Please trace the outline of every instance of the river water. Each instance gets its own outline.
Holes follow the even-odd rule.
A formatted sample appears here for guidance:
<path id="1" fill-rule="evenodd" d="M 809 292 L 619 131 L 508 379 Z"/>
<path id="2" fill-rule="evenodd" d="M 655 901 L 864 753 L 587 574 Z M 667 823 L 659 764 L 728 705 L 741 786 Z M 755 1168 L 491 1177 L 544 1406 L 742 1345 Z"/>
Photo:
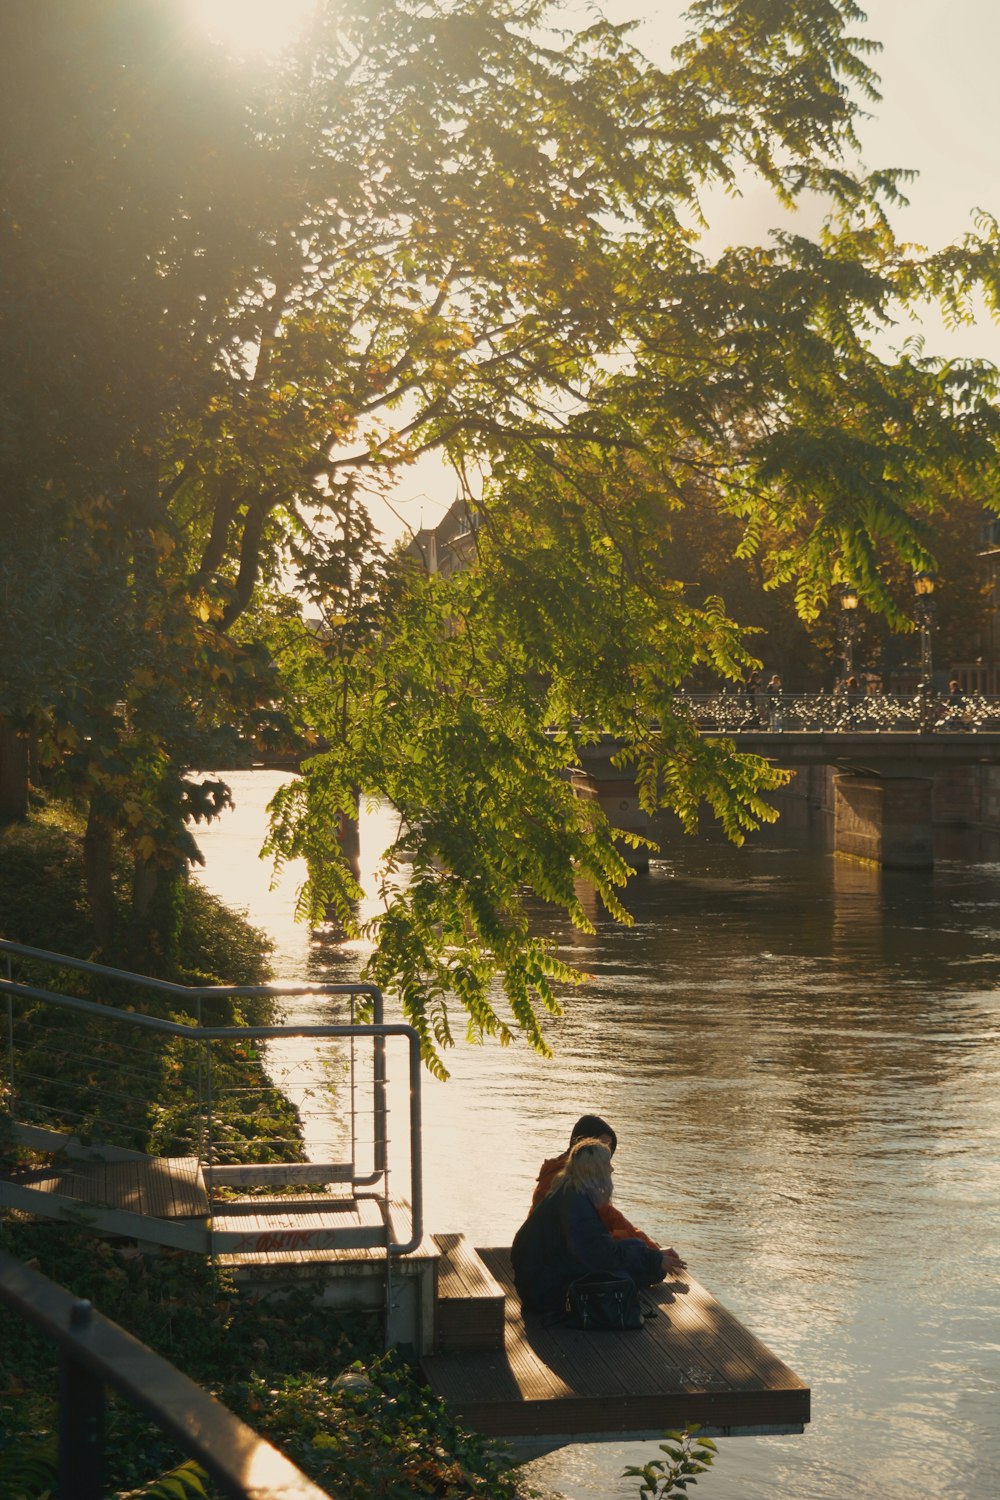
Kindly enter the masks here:
<path id="1" fill-rule="evenodd" d="M 1000 1479 L 1000 843 L 964 837 L 942 843 L 933 875 L 882 875 L 832 857 L 821 840 L 783 821 L 740 851 L 713 837 L 672 842 L 667 857 L 630 887 L 635 926 L 624 931 L 596 912 L 597 934 L 586 938 L 550 916 L 547 927 L 566 956 L 592 976 L 548 1027 L 554 1058 L 540 1059 L 524 1047 L 458 1046 L 447 1058 L 452 1078 L 423 1087 L 426 1224 L 431 1231 L 462 1230 L 476 1244 L 507 1244 L 524 1215 L 539 1162 L 564 1146 L 572 1122 L 584 1111 L 605 1115 L 617 1129 L 616 1199 L 636 1224 L 685 1255 L 692 1272 L 813 1388 L 813 1421 L 802 1436 L 729 1439 L 696 1493 L 706 1500 L 831 1500 L 857 1494 L 903 1500 L 996 1500 Z M 365 953 L 293 924 L 294 868 L 269 892 L 269 871 L 255 857 L 277 772 L 233 773 L 236 808 L 203 836 L 207 883 L 273 935 L 280 978 L 342 981 L 356 977 Z M 534 1481 L 578 1500 L 636 1494 L 635 1481 L 620 1481 L 622 1466 L 655 1457 L 655 1444 L 595 1444 L 567 1447 L 528 1466 Z M 362 827 L 362 866 L 379 841 L 378 812 Z"/>

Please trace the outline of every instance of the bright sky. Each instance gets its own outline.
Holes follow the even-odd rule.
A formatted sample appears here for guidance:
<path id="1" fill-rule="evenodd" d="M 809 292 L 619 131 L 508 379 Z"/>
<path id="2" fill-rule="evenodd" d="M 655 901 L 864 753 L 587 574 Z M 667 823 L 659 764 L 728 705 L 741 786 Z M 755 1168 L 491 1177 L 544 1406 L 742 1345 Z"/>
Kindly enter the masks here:
<path id="1" fill-rule="evenodd" d="M 996 83 L 996 62 L 1000 52 L 1000 0 L 867 0 L 868 18 L 861 32 L 884 43 L 884 51 L 872 61 L 882 80 L 883 101 L 871 107 L 872 117 L 861 127 L 868 166 L 914 167 L 921 175 L 906 190 L 911 205 L 895 217 L 899 234 L 932 249 L 960 236 L 971 224 L 971 212 L 980 207 L 1000 215 L 1000 173 L 995 156 L 1000 135 L 1000 91 Z M 312 0 L 188 0 L 223 39 L 266 50 L 279 44 L 290 27 L 300 23 Z M 659 62 L 669 63 L 670 48 L 683 36 L 683 4 L 668 0 L 605 0 L 604 9 L 615 20 L 646 17 L 638 35 L 647 53 Z M 396 506 L 411 528 L 436 524 L 455 497 L 454 481 L 434 461 L 413 468 L 396 494 Z M 777 217 L 768 194 L 751 192 L 743 200 L 724 203 L 718 224 L 719 238 L 733 242 L 764 238 Z M 927 325 L 927 351 L 1000 359 L 1000 327 L 984 317 L 976 328 L 949 331 Z M 564 0 L 568 23 L 587 16 L 586 0 Z M 390 537 L 400 533 L 400 522 L 388 514 L 378 520 Z M 812 228 L 803 214 L 803 230 Z"/>
<path id="2" fill-rule="evenodd" d="M 314 0 L 185 0 L 196 25 L 201 25 L 213 39 L 239 54 L 266 58 L 278 53 L 297 35 L 314 6 Z"/>
<path id="3" fill-rule="evenodd" d="M 882 42 L 884 51 L 871 60 L 882 81 L 882 102 L 871 106 L 871 118 L 861 124 L 867 166 L 915 168 L 920 176 L 905 189 L 911 205 L 894 217 L 900 236 L 933 249 L 961 236 L 971 225 L 972 211 L 982 207 L 1000 216 L 1000 92 L 995 75 L 1000 50 L 1000 0 L 867 0 L 868 21 L 860 33 Z M 670 50 L 683 36 L 683 5 L 666 0 L 657 6 L 648 0 L 606 0 L 605 11 L 615 20 L 646 16 L 639 34 L 644 50 L 658 62 L 668 63 Z M 451 478 L 429 463 L 411 473 L 396 497 L 396 505 L 412 527 L 436 524 L 456 495 Z M 978 326 L 949 332 L 936 323 L 925 327 L 928 352 L 988 358 L 1000 363 L 1000 327 L 984 315 Z M 731 243 L 764 237 L 777 218 L 771 197 L 763 191 L 726 204 L 718 228 Z M 398 523 L 387 517 L 387 534 L 398 534 Z M 577 5 L 566 5 L 567 12 L 581 13 Z"/>
<path id="4" fill-rule="evenodd" d="M 971 227 L 972 211 L 982 207 L 1000 216 L 1000 175 L 996 149 L 1000 134 L 1000 92 L 996 84 L 996 60 L 1000 46 L 1000 0 L 860 0 L 868 18 L 858 33 L 883 43 L 883 51 L 868 59 L 882 80 L 882 101 L 866 107 L 871 115 L 859 127 L 868 167 L 912 167 L 920 176 L 903 189 L 911 205 L 893 216 L 900 236 L 933 249 L 958 237 Z M 637 35 L 647 53 L 657 61 L 669 62 L 670 49 L 684 36 L 683 3 L 652 4 L 649 0 L 606 0 L 605 9 L 614 20 L 646 16 Z M 764 190 L 725 204 L 718 226 L 730 243 L 764 237 L 777 218 L 770 195 Z M 981 328 L 948 335 L 941 352 L 962 353 L 1000 360 L 1000 327 L 986 319 Z M 811 227 L 803 214 L 803 229 Z"/>

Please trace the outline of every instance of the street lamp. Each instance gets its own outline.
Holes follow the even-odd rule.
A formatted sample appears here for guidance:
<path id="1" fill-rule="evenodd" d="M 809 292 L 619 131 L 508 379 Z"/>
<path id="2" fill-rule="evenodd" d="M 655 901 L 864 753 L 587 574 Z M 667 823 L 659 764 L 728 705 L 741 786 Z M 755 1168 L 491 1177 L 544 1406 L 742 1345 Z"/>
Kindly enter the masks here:
<path id="1" fill-rule="evenodd" d="M 914 614 L 915 620 L 920 631 L 921 645 L 921 677 L 926 690 L 930 689 L 933 666 L 932 661 L 932 633 L 935 617 L 935 604 L 933 598 L 935 583 L 934 576 L 926 572 L 914 573 L 913 583 L 916 596 Z"/>
<path id="2" fill-rule="evenodd" d="M 838 630 L 842 652 L 845 682 L 853 673 L 853 651 L 858 629 L 858 621 L 857 612 L 859 604 L 859 594 L 853 585 L 846 583 L 841 586 L 841 613 L 838 624 Z"/>

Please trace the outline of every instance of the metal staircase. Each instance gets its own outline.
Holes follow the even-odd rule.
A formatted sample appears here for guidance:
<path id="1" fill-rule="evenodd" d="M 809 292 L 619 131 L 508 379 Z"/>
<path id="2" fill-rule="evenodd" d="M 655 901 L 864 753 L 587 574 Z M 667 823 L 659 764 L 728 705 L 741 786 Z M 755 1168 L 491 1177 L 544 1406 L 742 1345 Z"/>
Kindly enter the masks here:
<path id="1" fill-rule="evenodd" d="M 317 1282 L 324 1301 L 386 1302 L 388 1340 L 431 1348 L 437 1247 L 423 1237 L 419 1041 L 412 1027 L 384 1022 L 381 992 L 365 985 L 190 988 L 0 940 L 8 971 L 0 986 L 6 1009 L 7 1064 L 0 1137 L 7 1136 L 9 1166 L 0 1178 L 0 1212 L 7 1209 L 86 1227 L 96 1233 L 212 1256 L 254 1289 L 276 1291 L 305 1276 Z M 335 1107 L 312 1086 L 299 1089 L 298 1124 L 307 1126 L 320 1160 L 302 1161 L 300 1131 L 283 1137 L 272 1118 L 278 1091 L 241 1066 L 258 1048 L 279 1041 L 329 1048 L 340 1078 Z M 205 1025 L 218 1003 L 253 997 L 280 1002 L 305 995 L 348 1006 L 349 1020 L 338 1024 Z M 88 999 L 15 978 L 15 962 L 21 970 L 83 975 L 112 999 Z M 158 1155 L 140 1148 L 165 1094 L 177 1117 L 172 1131 L 188 1149 Z M 402 1093 L 386 1072 L 402 1052 L 406 1085 L 397 1150 L 389 1101 Z M 403 1198 L 390 1194 L 390 1165 L 404 1170 Z M 372 1022 L 354 1020 L 357 998 L 369 1001 Z"/>

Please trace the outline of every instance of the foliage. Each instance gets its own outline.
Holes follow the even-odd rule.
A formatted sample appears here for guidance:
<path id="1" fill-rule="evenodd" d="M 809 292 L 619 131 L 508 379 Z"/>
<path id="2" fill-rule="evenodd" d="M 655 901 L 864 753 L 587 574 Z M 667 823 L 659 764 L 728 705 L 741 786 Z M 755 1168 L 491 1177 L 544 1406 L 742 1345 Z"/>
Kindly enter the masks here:
<path id="1" fill-rule="evenodd" d="M 55 1433 L 37 1434 L 19 1434 L 10 1435 L 0 1447 L 0 1493 L 8 1500 L 48 1500 L 57 1493 L 58 1445 Z M 208 1476 L 194 1460 L 188 1460 L 138 1488 L 121 1493 L 120 1500 L 187 1500 L 191 1497 L 206 1497 L 204 1482 Z"/>
<path id="2" fill-rule="evenodd" d="M 28 822 L 0 827 L 0 935 L 7 939 L 51 951 L 57 934 L 67 953 L 88 958 L 94 940 L 88 914 L 83 853 L 83 825 L 79 817 L 66 805 L 50 804 L 37 809 Z"/>
<path id="3" fill-rule="evenodd" d="M 381 1315 L 316 1306 L 308 1288 L 275 1302 L 244 1295 L 229 1275 L 202 1257 L 165 1250 L 152 1257 L 68 1223 L 31 1222 L 9 1212 L 0 1227 L 3 1248 L 82 1297 L 210 1390 L 253 1427 L 280 1446 L 318 1482 L 334 1479 L 333 1494 L 470 1494 L 489 1500 L 516 1500 L 516 1483 L 502 1474 L 483 1440 L 457 1426 L 400 1360 L 381 1356 Z M 51 1343 L 27 1326 L 17 1336 L 0 1340 L 0 1493 L 42 1500 L 54 1474 L 56 1363 Z M 192 1465 L 180 1465 L 169 1441 L 136 1410 L 112 1397 L 107 1420 L 108 1479 L 122 1500 L 155 1494 L 198 1494 Z M 168 1050 L 148 1081 L 144 1123 L 161 1152 L 184 1149 L 185 1090 L 191 1085 Z M 73 840 L 63 815 L 50 808 L 42 819 L 7 834 L 19 852 L 18 878 L 40 885 L 32 859 L 54 860 L 60 873 Z M 222 1070 L 217 1099 L 220 1142 L 244 1132 L 248 1089 L 260 1098 L 262 1071 L 259 1057 L 249 1053 Z M 193 940 L 201 947 L 181 956 L 189 968 L 199 967 L 241 921 L 231 913 L 223 926 L 216 903 L 209 903 Z M 131 1106 L 121 1089 L 105 1103 L 115 1132 L 130 1123 Z M 72 912 L 53 903 L 48 941 L 63 948 Z M 292 1107 L 271 1092 L 281 1137 L 298 1135 Z M 367 1370 L 363 1391 L 338 1377 Z M 250 984 L 262 976 L 252 965 L 237 978 Z M 91 1052 L 86 1037 L 76 1034 L 76 1052 Z M 261 1159 L 275 1159 L 276 1151 L 261 1144 Z M 297 1154 L 281 1139 L 281 1160 Z M 381 1490 L 365 1488 L 371 1473 Z"/>
<path id="4" fill-rule="evenodd" d="M 0 936 L 31 946 L 84 958 L 92 956 L 93 934 L 88 918 L 83 846 L 85 823 L 70 804 L 51 797 L 38 805 L 27 822 L 0 827 Z M 171 977 L 186 985 L 259 985 L 268 982 L 271 941 L 199 883 L 190 882 L 181 923 L 181 960 Z M 127 906 L 130 871 L 125 851 L 119 849 L 113 873 L 119 903 Z M 86 981 L 77 974 L 72 982 L 77 992 Z M 51 973 L 45 981 L 51 987 Z"/>
<path id="5" fill-rule="evenodd" d="M 700 1426 L 691 1423 L 682 1431 L 670 1431 L 665 1434 L 667 1441 L 658 1446 L 666 1458 L 653 1460 L 642 1466 L 629 1466 L 623 1470 L 623 1477 L 640 1478 L 639 1496 L 655 1500 L 673 1500 L 688 1493 L 690 1486 L 696 1484 L 698 1476 L 707 1471 L 713 1463 L 716 1450 L 714 1442 L 708 1438 L 699 1438 Z"/>
<path id="6" fill-rule="evenodd" d="M 839 597 L 832 596 L 815 620 L 806 622 L 797 614 L 792 584 L 770 585 L 760 554 L 739 556 L 742 528 L 738 518 L 719 509 L 714 496 L 694 481 L 685 486 L 683 507 L 671 520 L 670 564 L 675 576 L 686 581 L 688 596 L 695 604 L 716 593 L 725 599 L 727 610 L 751 632 L 752 651 L 765 663 L 765 679 L 771 670 L 780 671 L 786 690 L 799 691 L 832 687 L 840 671 L 841 647 L 838 642 Z M 945 670 L 951 662 L 973 661 L 984 652 L 992 609 L 992 572 L 983 557 L 985 522 L 990 515 L 980 492 L 960 489 L 939 496 L 927 521 L 927 544 L 935 559 L 936 577 L 934 658 Z M 859 609 L 854 663 L 859 670 L 889 672 L 919 661 L 919 637 L 913 632 L 895 630 L 882 615 Z M 912 607 L 913 576 L 885 546 L 879 553 L 879 567 L 901 615 Z M 695 687 L 713 691 L 718 685 L 717 674 L 703 668 L 695 677 Z"/>
<path id="7" fill-rule="evenodd" d="M 224 806 L 225 789 L 192 776 L 224 739 L 326 745 L 277 808 L 271 847 L 280 860 L 304 853 L 312 876 L 302 908 L 356 928 L 356 889 L 336 833 L 364 793 L 398 808 L 401 833 L 384 860 L 371 975 L 397 990 L 437 1069 L 457 996 L 473 1035 L 544 1043 L 541 1020 L 571 975 L 527 925 L 529 892 L 587 925 L 573 882 L 585 874 L 620 920 L 628 863 L 599 812 L 570 798 L 567 776 L 588 738 L 613 733 L 646 809 L 670 808 L 689 829 L 705 804 L 734 839 L 770 816 L 771 770 L 728 745 L 700 740 L 671 706 L 674 692 L 706 675 L 739 677 L 752 661 L 735 600 L 685 577 L 674 549 L 693 496 L 714 510 L 763 585 L 792 597 L 802 621 L 819 620 L 837 583 L 852 580 L 872 612 L 903 628 L 911 602 L 895 582 L 931 565 L 933 510 L 953 491 L 995 506 L 999 422 L 993 366 L 932 358 L 895 329 L 929 301 L 960 322 L 979 291 L 996 305 L 1000 235 L 986 214 L 958 244 L 927 252 L 897 242 L 889 222 L 903 174 L 858 171 L 860 119 L 878 89 L 855 0 L 693 0 L 686 40 L 665 68 L 641 56 L 627 27 L 596 18 L 574 35 L 542 0 L 328 0 L 298 45 L 266 79 L 195 40 L 180 4 L 134 0 L 49 0 L 46 28 L 7 6 L 0 21 L 0 253 L 9 269 L 0 297 L 7 374 L 0 376 L 0 483 L 13 500 L 0 526 L 7 609 L 0 617 L 0 717 L 35 735 L 48 772 L 87 803 L 87 895 L 101 946 L 115 942 L 110 851 L 120 841 L 133 862 L 128 943 L 168 968 L 178 947 L 180 873 L 198 854 L 189 825 Z M 431 450 L 450 464 L 470 513 L 472 568 L 427 580 L 379 541 L 367 505 Z M 736 191 L 753 176 L 788 210 L 807 197 L 829 211 L 815 240 L 785 227 L 764 245 L 705 249 L 712 188 Z M 309 628 L 280 600 L 291 576 L 321 623 Z"/>
<path id="8" fill-rule="evenodd" d="M 205 1481 L 209 1478 L 206 1473 L 194 1460 L 189 1460 L 137 1489 L 124 1493 L 121 1500 L 186 1500 L 192 1496 L 206 1497 Z"/>
<path id="9" fill-rule="evenodd" d="M 140 1062 L 130 1033 L 109 1021 L 66 1017 L 43 1006 L 16 1001 L 18 1065 L 34 1075 L 32 1102 L 45 1110 L 48 1123 L 102 1136 L 113 1128 L 126 1134 L 120 1144 L 168 1155 L 188 1150 L 198 1131 L 199 1067 L 196 1047 L 176 1038 L 149 1037 Z M 0 934 L 12 940 L 81 957 L 88 956 L 79 818 L 63 805 L 50 803 L 24 824 L 0 829 Z M 269 941 L 197 883 L 192 883 L 182 925 L 183 959 L 177 978 L 191 984 L 262 985 L 269 976 Z M 299 1156 L 298 1125 L 295 1108 L 263 1078 L 259 1060 L 219 1045 L 213 1052 L 213 1077 L 221 1110 L 217 1145 L 224 1156 L 263 1152 L 265 1140 L 288 1142 L 292 1160 Z M 16 959 L 14 978 L 99 1001 L 114 999 L 174 1020 L 191 1020 L 176 997 L 166 1007 L 161 996 L 132 987 L 114 996 L 112 980 Z M 237 1003 L 215 999 L 204 1005 L 205 1020 L 219 1024 L 266 1024 L 274 1019 L 269 1001 L 244 998 Z M 238 1117 L 228 1118 L 224 1105 L 226 1090 L 236 1090 L 245 1103 Z M 123 859 L 117 872 L 122 890 L 128 882 Z"/>
<path id="10" fill-rule="evenodd" d="M 512 1500 L 517 1491 L 509 1475 L 504 1474 L 483 1438 L 458 1428 L 441 1399 L 417 1383 L 411 1370 L 392 1352 L 348 1371 L 363 1378 L 339 1382 L 309 1374 L 289 1377 L 275 1387 L 257 1379 L 249 1389 L 249 1405 L 264 1432 L 319 1482 L 346 1500 L 367 1500 L 371 1497 L 407 1500 L 416 1495 Z"/>
<path id="11" fill-rule="evenodd" d="M 47 1500 L 56 1493 L 58 1458 L 57 1440 L 54 1433 L 3 1433 L 0 1427 L 0 1493 L 8 1500 Z"/>
<path id="12" fill-rule="evenodd" d="M 167 1251 L 152 1259 L 126 1246 L 114 1246 L 69 1226 L 18 1224 L 7 1217 L 3 1246 L 23 1259 L 35 1256 L 43 1272 L 73 1289 L 207 1387 L 318 1482 L 347 1497 L 469 1494 L 488 1500 L 515 1500 L 516 1483 L 503 1473 L 483 1439 L 457 1426 L 439 1399 L 422 1387 L 399 1356 L 377 1354 L 378 1319 L 315 1305 L 307 1293 L 287 1297 L 278 1304 L 242 1296 L 227 1277 L 201 1259 Z M 0 1347 L 0 1426 L 11 1434 L 10 1451 L 25 1460 L 35 1451 L 24 1432 L 51 1425 L 55 1378 L 53 1351 L 42 1336 L 26 1329 L 23 1338 Z M 109 1408 L 108 1451 L 111 1482 L 133 1500 L 134 1487 L 146 1482 L 151 1469 L 166 1470 L 172 1463 L 170 1444 L 142 1416 L 116 1399 Z"/>

